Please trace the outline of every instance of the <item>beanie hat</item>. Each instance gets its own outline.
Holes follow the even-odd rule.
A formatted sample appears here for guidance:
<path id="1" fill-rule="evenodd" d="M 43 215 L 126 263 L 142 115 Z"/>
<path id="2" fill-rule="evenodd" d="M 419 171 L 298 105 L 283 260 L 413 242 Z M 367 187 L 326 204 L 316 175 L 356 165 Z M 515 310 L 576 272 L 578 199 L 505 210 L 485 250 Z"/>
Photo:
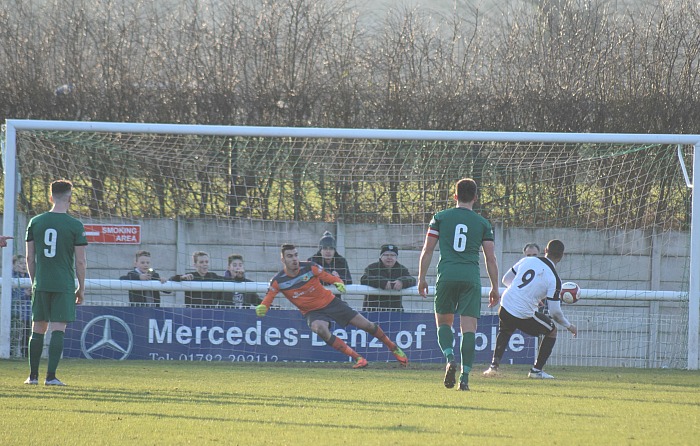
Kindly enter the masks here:
<path id="1" fill-rule="evenodd" d="M 319 242 L 319 248 L 329 247 L 334 248 L 336 247 L 336 242 L 334 238 L 330 232 L 329 231 L 325 231 L 322 237 Z"/>
<path id="2" fill-rule="evenodd" d="M 385 252 L 390 251 L 398 255 L 398 248 L 396 245 L 390 244 L 385 244 L 381 246 L 380 251 L 380 255 L 384 254 Z"/>

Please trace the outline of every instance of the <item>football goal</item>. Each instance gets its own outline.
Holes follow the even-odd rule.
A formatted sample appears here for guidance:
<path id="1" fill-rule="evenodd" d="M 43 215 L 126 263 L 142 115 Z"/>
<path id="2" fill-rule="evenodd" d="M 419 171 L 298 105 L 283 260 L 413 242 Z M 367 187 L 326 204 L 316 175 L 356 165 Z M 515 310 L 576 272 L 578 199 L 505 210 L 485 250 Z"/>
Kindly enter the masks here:
<path id="1" fill-rule="evenodd" d="M 692 193 L 699 161 L 700 135 L 588 134 L 261 127 L 8 120 L 3 129 L 3 234 L 16 237 L 2 252 L 2 297 L 0 301 L 0 358 L 26 355 L 26 339 L 30 325 L 28 279 L 23 277 L 24 233 L 30 218 L 50 209 L 48 190 L 52 180 L 66 178 L 75 185 L 71 214 L 83 221 L 89 242 L 86 301 L 66 333 L 65 356 L 95 358 L 224 361 L 343 361 L 348 360 L 311 334 L 303 318 L 284 297 L 278 296 L 266 318 L 257 318 L 250 305 L 265 294 L 269 280 L 281 269 L 279 245 L 294 242 L 303 261 L 319 254 L 321 240 L 328 231 L 336 253 L 345 257 L 352 282 L 342 299 L 377 322 L 417 362 L 443 361 L 436 339 L 431 299 L 422 299 L 408 277 L 403 290 L 387 290 L 371 277 L 383 244 L 398 252 L 397 260 L 415 279 L 420 251 L 432 214 L 453 205 L 454 181 L 464 177 L 474 178 L 480 186 L 477 210 L 494 224 L 500 275 L 521 258 L 524 244 L 537 243 L 542 251 L 549 239 L 562 239 L 567 249 L 558 271 L 563 280 L 579 283 L 582 300 L 562 308 L 567 317 L 580 328 L 577 339 L 562 330 L 549 363 L 563 365 L 698 368 L 700 282 L 693 272 L 700 271 L 700 196 Z M 496 309 L 487 307 L 486 287 L 477 337 L 477 363 L 490 360 L 497 326 Z M 351 327 L 333 327 L 334 332 L 371 361 L 391 360 L 389 352 Z M 231 255 L 242 257 L 246 280 L 180 280 L 180 275 L 199 271 L 196 262 L 206 252 L 209 273 L 235 276 Z M 537 345 L 527 336 L 515 336 L 503 360 L 518 363 L 531 362 Z M 161 278 L 133 276 L 140 251 L 149 252 L 150 266 Z M 436 254 L 428 281 L 434 286 Z M 209 296 L 193 305 L 192 295 Z M 482 265 L 483 286 L 489 285 Z"/>

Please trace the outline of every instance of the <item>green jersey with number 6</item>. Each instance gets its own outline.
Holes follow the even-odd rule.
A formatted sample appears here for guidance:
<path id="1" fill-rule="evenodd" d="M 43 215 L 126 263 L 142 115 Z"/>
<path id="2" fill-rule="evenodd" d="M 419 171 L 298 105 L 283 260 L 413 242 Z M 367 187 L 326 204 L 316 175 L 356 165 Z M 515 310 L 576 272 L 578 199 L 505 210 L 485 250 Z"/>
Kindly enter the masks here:
<path id="1" fill-rule="evenodd" d="M 38 291 L 71 293 L 76 291 L 75 276 L 75 246 L 84 246 L 88 244 L 83 224 L 75 218 L 65 213 L 51 212 L 45 212 L 31 219 L 27 228 L 25 240 L 34 242 L 35 254 L 35 272 L 33 280 L 33 288 Z"/>
<path id="2" fill-rule="evenodd" d="M 493 229 L 489 221 L 472 210 L 460 207 L 456 207 L 441 211 L 435 214 L 429 225 L 428 235 L 439 239 L 439 259 L 437 267 L 437 282 L 444 281 L 473 282 L 480 283 L 480 277 L 479 260 L 482 241 L 494 241 Z"/>

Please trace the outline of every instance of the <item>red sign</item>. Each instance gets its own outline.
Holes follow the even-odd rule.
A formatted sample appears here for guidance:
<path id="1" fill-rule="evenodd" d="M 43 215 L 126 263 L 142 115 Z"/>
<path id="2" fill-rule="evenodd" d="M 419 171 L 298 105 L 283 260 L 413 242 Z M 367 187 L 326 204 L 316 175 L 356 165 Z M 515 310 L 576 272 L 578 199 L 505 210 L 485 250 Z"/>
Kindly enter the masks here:
<path id="1" fill-rule="evenodd" d="M 141 229 L 140 225 L 97 224 L 85 224 L 84 226 L 87 239 L 89 243 L 118 244 L 140 244 L 141 240 Z"/>

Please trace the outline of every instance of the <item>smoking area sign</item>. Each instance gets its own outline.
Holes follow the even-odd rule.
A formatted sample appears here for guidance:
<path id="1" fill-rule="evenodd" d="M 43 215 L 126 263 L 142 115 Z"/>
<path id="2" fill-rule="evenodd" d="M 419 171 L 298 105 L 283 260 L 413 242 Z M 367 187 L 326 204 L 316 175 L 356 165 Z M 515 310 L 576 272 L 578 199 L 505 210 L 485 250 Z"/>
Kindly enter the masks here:
<path id="1" fill-rule="evenodd" d="M 140 225 L 99 224 L 85 224 L 84 227 L 88 243 L 115 244 L 141 244 L 141 229 Z"/>

